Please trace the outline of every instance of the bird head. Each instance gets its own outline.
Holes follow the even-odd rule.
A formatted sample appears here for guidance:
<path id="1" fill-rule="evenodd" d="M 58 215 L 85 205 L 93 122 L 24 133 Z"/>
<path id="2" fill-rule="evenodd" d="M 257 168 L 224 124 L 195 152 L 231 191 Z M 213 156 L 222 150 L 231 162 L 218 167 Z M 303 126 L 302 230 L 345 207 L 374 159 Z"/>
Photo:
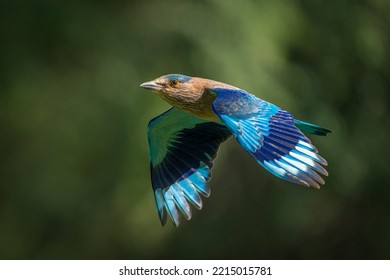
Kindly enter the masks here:
<path id="1" fill-rule="evenodd" d="M 181 107 L 189 105 L 194 105 L 203 93 L 205 87 L 201 87 L 199 83 L 196 82 L 197 78 L 193 78 L 185 75 L 177 74 L 169 74 L 157 78 L 151 81 L 143 83 L 140 86 L 141 88 L 154 91 L 156 93 L 163 99 L 169 103 L 173 106 L 177 107 Z"/>
<path id="2" fill-rule="evenodd" d="M 188 82 L 193 78 L 191 77 L 179 74 L 168 74 L 170 75 L 165 75 L 157 78 L 152 81 L 146 82 L 141 84 L 140 87 L 145 89 L 152 90 L 158 93 L 163 93 L 168 94 L 172 92 L 183 90 L 188 86 Z"/>
<path id="3" fill-rule="evenodd" d="M 212 89 L 217 87 L 224 88 L 231 88 L 238 89 L 234 87 L 223 83 L 201 78 L 194 77 L 178 74 L 169 74 L 141 84 L 140 87 L 144 89 L 151 90 L 158 94 L 160 97 L 171 105 L 182 110 L 189 112 L 201 118 L 212 120 L 219 120 L 218 118 L 212 110 L 211 105 L 216 96 Z"/>

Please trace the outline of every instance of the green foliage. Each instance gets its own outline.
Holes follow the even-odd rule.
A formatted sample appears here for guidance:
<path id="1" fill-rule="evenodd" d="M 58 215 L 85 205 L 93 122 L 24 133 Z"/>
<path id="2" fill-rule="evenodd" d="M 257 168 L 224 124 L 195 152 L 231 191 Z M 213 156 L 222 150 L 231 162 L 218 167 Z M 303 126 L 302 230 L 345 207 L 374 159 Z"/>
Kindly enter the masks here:
<path id="1" fill-rule="evenodd" d="M 216 1 L 74 1 L 24 0 L 1 3 L 0 32 L 0 122 L 1 126 L 0 197 L 0 259 L 45 259 L 90 258 L 94 259 L 183 258 L 283 259 L 390 258 L 389 184 L 387 180 L 389 148 L 389 20 L 390 6 L 386 0 L 360 1 Z M 139 89 L 140 83 L 168 73 L 178 73 L 215 79 L 238 86 L 293 113 L 298 119 L 329 128 L 334 132 L 326 137 L 310 137 L 329 163 L 327 183 L 321 190 L 307 189 L 275 178 L 255 163 L 233 140 L 223 146 L 215 165 L 211 197 L 204 200 L 204 210 L 196 211 L 190 223 L 185 222 L 177 229 L 159 226 L 150 184 L 146 128 L 148 120 L 170 107 L 150 92 Z"/>

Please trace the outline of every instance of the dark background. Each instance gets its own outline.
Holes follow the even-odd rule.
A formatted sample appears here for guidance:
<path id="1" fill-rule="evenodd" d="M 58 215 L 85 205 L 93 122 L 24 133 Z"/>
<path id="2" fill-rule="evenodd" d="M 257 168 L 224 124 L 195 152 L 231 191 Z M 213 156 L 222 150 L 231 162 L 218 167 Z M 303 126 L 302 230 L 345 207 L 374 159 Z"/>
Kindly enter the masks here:
<path id="1" fill-rule="evenodd" d="M 389 179 L 389 26 L 390 2 L 386 0 L 358 1 L 217 1 L 75 1 L 2 1 L 0 8 L 0 259 L 166 259 L 375 259 L 390 258 Z M 161 228 L 156 212 L 150 181 L 146 127 L 149 120 L 170 107 L 151 92 L 139 89 L 140 83 L 168 73 L 179 73 L 219 80 L 242 88 L 293 113 L 297 118 L 331 128 L 334 133 L 327 137 L 310 137 L 329 163 L 327 183 L 321 190 L 309 189 L 289 183 L 274 177 L 259 166 L 232 140 L 223 145 L 216 161 L 211 184 L 212 196 L 204 201 L 203 211 L 194 210 L 193 218 L 176 229 L 170 224 Z"/>

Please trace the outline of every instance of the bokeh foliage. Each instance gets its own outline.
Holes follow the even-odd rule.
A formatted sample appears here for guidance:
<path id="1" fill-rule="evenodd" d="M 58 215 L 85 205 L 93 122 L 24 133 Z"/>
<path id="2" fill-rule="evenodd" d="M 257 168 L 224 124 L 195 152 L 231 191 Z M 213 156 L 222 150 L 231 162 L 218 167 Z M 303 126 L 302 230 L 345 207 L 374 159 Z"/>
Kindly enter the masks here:
<path id="1" fill-rule="evenodd" d="M 19 0 L 0 3 L 0 128 L 0 259 L 157 259 L 172 258 L 297 259 L 390 258 L 389 182 L 389 58 L 390 2 L 386 0 L 334 1 L 309 0 L 245 1 L 221 0 L 205 1 L 81 1 Z M 331 128 L 334 133 L 325 138 L 311 137 L 329 163 L 327 183 L 320 191 L 293 185 L 273 177 L 259 166 L 232 140 L 222 146 L 213 173 L 211 198 L 205 199 L 202 211 L 194 211 L 194 218 L 175 229 L 170 225 L 162 228 L 157 218 L 150 184 L 146 127 L 148 120 L 170 107 L 150 92 L 139 89 L 140 83 L 168 73 L 180 73 L 223 81 L 240 87 L 293 113 L 297 118 Z"/>

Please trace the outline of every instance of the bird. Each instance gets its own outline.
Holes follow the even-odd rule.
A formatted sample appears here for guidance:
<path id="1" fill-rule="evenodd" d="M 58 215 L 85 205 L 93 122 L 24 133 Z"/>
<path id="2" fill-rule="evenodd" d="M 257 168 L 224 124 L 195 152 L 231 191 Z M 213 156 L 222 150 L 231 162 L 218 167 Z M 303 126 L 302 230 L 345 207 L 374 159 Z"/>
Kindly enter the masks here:
<path id="1" fill-rule="evenodd" d="M 232 137 L 263 167 L 275 176 L 296 184 L 319 189 L 325 182 L 321 175 L 328 176 L 326 169 L 327 161 L 319 155 L 318 150 L 303 133 L 323 136 L 330 134 L 330 129 L 295 119 L 292 114 L 235 86 L 212 80 L 178 74 L 169 74 L 141 84 L 140 88 L 152 91 L 173 107 L 148 122 L 148 138 L 151 181 L 157 210 L 160 221 L 163 227 L 169 216 L 175 227 L 179 227 L 181 215 L 187 220 L 192 218 L 191 205 L 199 211 L 203 206 L 201 196 L 210 197 L 210 189 L 208 183 L 211 178 L 211 170 L 221 144 Z"/>

